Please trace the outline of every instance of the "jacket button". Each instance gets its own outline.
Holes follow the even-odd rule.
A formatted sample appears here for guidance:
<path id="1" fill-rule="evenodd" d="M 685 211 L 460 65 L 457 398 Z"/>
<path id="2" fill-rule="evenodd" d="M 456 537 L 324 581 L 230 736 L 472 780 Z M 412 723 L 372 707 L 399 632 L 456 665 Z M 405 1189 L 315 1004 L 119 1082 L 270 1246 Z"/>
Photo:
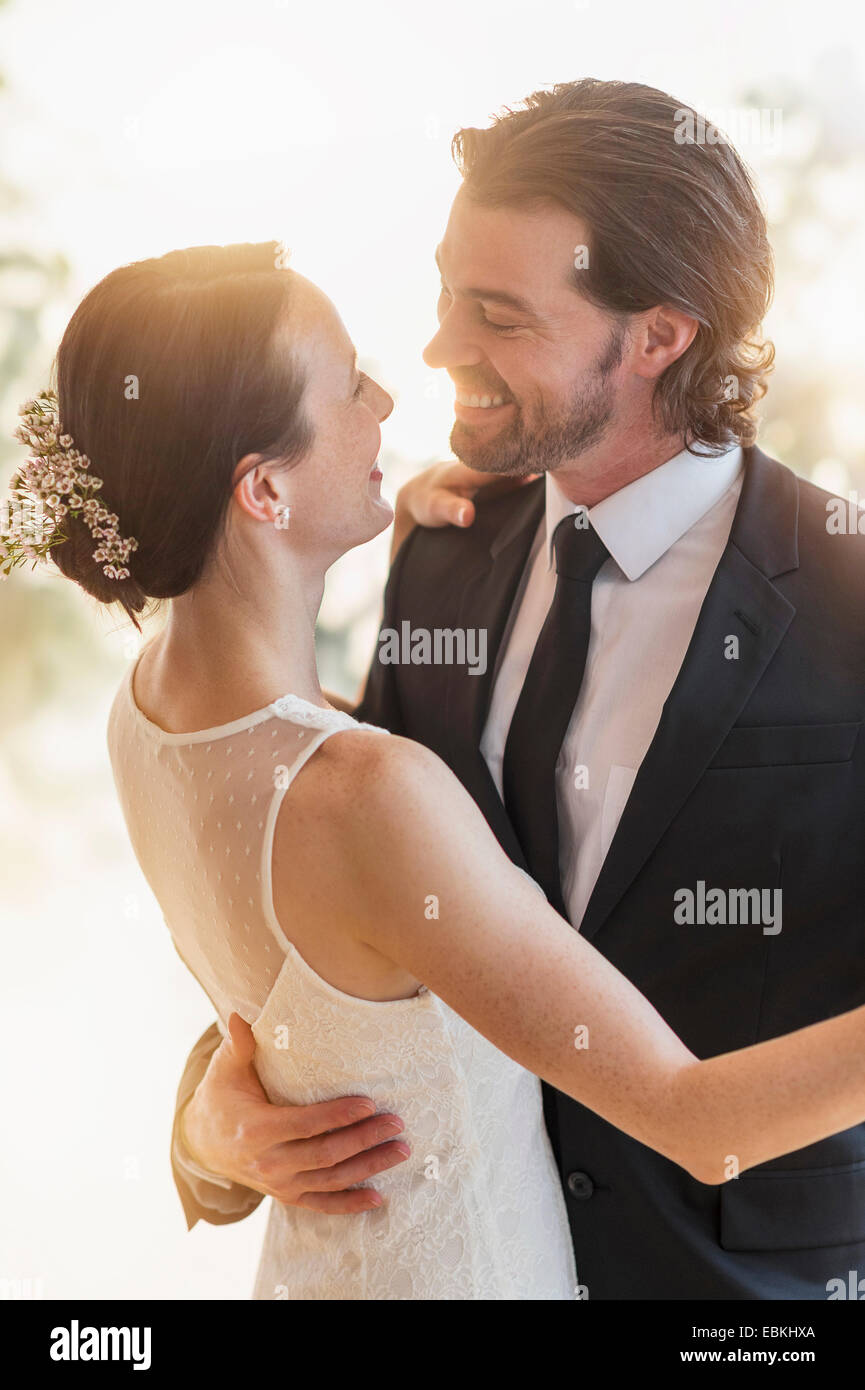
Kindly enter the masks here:
<path id="1" fill-rule="evenodd" d="M 571 1195 L 575 1198 L 581 1200 L 587 1200 L 593 1195 L 595 1183 L 587 1173 L 580 1171 L 575 1171 L 567 1175 L 567 1185 Z"/>

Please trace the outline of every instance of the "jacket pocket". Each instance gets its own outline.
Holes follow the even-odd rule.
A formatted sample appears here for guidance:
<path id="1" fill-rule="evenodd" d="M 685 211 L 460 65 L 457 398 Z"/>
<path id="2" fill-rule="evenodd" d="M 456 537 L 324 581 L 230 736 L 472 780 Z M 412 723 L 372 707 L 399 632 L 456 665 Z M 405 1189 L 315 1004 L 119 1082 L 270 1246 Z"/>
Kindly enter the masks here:
<path id="1" fill-rule="evenodd" d="M 865 1240 L 865 1164 L 865 1160 L 853 1164 L 811 1170 L 776 1170 L 746 1173 L 721 1187 L 721 1219 L 720 1244 L 723 1249 L 733 1251 L 775 1251 L 831 1247 Z"/>
<path id="2" fill-rule="evenodd" d="M 861 723 L 841 723 L 821 725 L 745 727 L 733 726 L 708 769 L 737 768 L 802 764 L 822 764 L 848 761 L 852 756 Z"/>

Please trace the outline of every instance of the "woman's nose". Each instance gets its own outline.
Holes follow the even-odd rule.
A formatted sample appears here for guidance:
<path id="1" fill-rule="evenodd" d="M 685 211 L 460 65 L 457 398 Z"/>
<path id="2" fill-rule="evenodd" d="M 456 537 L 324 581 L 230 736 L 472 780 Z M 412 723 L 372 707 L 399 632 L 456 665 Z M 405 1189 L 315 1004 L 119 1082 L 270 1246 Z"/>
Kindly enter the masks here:
<path id="1" fill-rule="evenodd" d="M 377 417 L 381 423 L 388 418 L 394 409 L 395 402 L 388 392 L 383 388 L 378 386 L 379 403 L 377 410 Z"/>

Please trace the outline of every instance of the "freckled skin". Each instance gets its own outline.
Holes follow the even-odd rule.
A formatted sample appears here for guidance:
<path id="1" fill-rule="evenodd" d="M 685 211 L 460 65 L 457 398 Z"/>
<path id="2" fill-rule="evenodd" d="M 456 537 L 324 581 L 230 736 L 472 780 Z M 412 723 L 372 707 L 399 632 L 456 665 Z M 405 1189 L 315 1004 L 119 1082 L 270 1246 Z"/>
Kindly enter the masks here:
<path id="1" fill-rule="evenodd" d="M 469 794 L 434 753 L 408 740 L 357 730 L 328 741 L 299 775 L 277 824 L 275 895 L 291 909 L 295 944 L 313 967 L 341 989 L 377 999 L 407 996 L 422 982 L 509 1056 L 633 1136 L 682 1165 L 703 1183 L 721 1183 L 739 1171 L 815 1141 L 865 1119 L 865 1007 L 756 1046 L 699 1063 L 637 989 L 561 918 L 506 857 Z M 439 896 L 439 918 L 431 923 L 423 910 L 428 893 Z M 588 1028 L 589 1048 L 574 1048 L 576 1025 Z"/>

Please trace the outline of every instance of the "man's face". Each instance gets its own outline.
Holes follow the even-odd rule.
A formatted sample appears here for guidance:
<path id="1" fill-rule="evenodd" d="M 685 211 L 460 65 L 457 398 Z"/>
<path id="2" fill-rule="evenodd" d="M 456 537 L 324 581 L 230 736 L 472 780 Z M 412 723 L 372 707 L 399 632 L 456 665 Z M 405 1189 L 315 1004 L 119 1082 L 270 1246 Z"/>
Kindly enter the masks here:
<path id="1" fill-rule="evenodd" d="M 457 195 L 437 257 L 443 283 L 438 305 L 439 330 L 423 352 L 426 365 L 446 368 L 456 387 L 455 423 L 450 442 L 456 457 L 483 471 L 515 475 L 553 470 L 600 444 L 614 426 L 622 380 L 623 325 L 582 297 L 573 286 L 575 252 L 587 242 L 587 228 L 580 219 L 553 203 L 533 208 L 482 206 L 462 191 Z"/>

